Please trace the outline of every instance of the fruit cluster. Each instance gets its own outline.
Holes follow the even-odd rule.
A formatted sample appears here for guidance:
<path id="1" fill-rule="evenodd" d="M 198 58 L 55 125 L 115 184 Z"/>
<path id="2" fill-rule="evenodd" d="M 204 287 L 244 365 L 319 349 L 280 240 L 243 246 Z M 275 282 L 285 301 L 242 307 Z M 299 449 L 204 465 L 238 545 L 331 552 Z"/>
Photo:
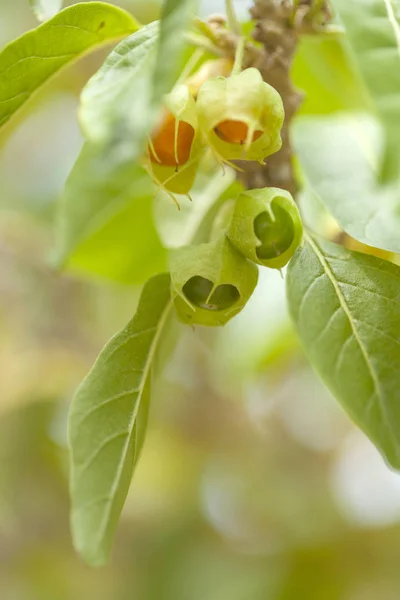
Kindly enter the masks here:
<path id="1" fill-rule="evenodd" d="M 257 69 L 249 68 L 237 75 L 208 78 L 195 92 L 189 85 L 179 85 L 166 99 L 162 122 L 148 144 L 148 165 L 154 180 L 171 193 L 188 194 L 193 184 L 202 154 L 209 147 L 220 162 L 231 164 L 235 160 L 264 162 L 266 157 L 278 151 L 281 146 L 280 132 L 284 118 L 282 101 L 277 91 L 265 82 Z M 302 222 L 295 202 L 287 191 L 275 188 L 244 191 L 235 200 L 226 229 L 218 238 L 208 243 L 181 247 L 171 251 L 170 266 L 173 298 L 178 316 L 182 322 L 210 326 L 223 325 L 241 310 L 252 295 L 258 280 L 258 265 L 279 269 L 286 265 L 301 242 L 302 234 Z"/>
<path id="2" fill-rule="evenodd" d="M 280 94 L 272 87 L 263 81 L 260 72 L 254 68 L 250 68 L 229 77 L 218 76 L 207 80 L 196 91 L 189 85 L 179 85 L 165 98 L 165 107 L 160 124 L 148 144 L 148 165 L 155 181 L 171 193 L 184 194 L 189 193 L 194 181 L 201 157 L 206 148 L 210 148 L 219 161 L 229 164 L 234 160 L 247 160 L 263 162 L 266 157 L 280 149 L 281 145 L 280 131 L 284 120 L 284 111 Z"/>
<path id="3" fill-rule="evenodd" d="M 256 265 L 278 269 L 286 265 L 301 242 L 303 230 L 301 218 L 296 204 L 288 192 L 277 188 L 266 188 L 245 191 L 236 198 L 228 227 L 218 239 L 204 244 L 180 247 L 172 251 L 170 265 L 173 295 L 178 316 L 185 323 L 216 326 L 223 325 L 242 310 L 254 291 L 258 278 L 258 270 Z"/>

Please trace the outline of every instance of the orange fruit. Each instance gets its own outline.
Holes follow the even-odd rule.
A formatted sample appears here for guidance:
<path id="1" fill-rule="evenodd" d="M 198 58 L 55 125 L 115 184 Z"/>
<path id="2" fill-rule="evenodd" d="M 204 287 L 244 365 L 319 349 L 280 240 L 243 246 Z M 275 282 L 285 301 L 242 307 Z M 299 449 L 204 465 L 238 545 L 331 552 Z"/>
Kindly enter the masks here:
<path id="1" fill-rule="evenodd" d="M 248 127 L 246 123 L 240 121 L 234 120 L 225 120 L 217 125 L 214 129 L 214 131 L 219 138 L 223 141 L 234 144 L 238 144 L 243 145 L 246 141 L 248 133 Z M 252 143 L 258 139 L 263 135 L 263 131 L 255 131 L 252 138 Z"/>
<path id="2" fill-rule="evenodd" d="M 192 144 L 195 134 L 194 128 L 190 124 L 183 121 L 179 121 L 177 139 L 177 155 L 175 155 L 175 143 L 176 119 L 172 113 L 168 112 L 161 126 L 157 132 L 152 138 L 153 152 L 149 145 L 150 160 L 155 163 L 165 166 L 177 166 L 184 165 L 190 158 Z"/>

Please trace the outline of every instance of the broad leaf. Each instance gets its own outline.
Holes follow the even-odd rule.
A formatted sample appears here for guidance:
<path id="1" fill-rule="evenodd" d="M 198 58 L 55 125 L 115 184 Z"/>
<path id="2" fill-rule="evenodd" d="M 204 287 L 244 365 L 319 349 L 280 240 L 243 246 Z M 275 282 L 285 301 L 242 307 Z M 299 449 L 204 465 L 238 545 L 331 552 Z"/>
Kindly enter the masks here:
<path id="1" fill-rule="evenodd" d="M 89 2 L 68 7 L 51 19 L 34 30 L 28 32 L 6 46 L 0 53 L 0 126 L 7 122 L 14 113 L 47 81 L 64 67 L 89 51 L 137 30 L 138 26 L 134 19 L 126 12 L 116 7 L 100 2 Z"/>
<path id="2" fill-rule="evenodd" d="M 184 42 L 183 31 L 189 19 L 189 2 L 179 2 L 168 0 L 164 5 L 161 23 L 153 23 L 143 28 L 117 46 L 82 93 L 81 122 L 85 132 L 90 139 L 75 166 L 67 183 L 61 211 L 61 261 L 66 262 L 79 245 L 79 254 L 71 259 L 71 265 L 116 278 L 123 281 L 138 282 L 165 268 L 165 256 L 152 222 L 149 185 L 142 170 L 134 164 L 142 150 L 144 139 L 160 107 L 164 93 L 170 90 L 176 79 L 180 53 Z M 99 251 L 107 254 L 101 265 L 99 259 Z M 141 185 L 145 181 L 145 190 Z"/>
<path id="3" fill-rule="evenodd" d="M 30 0 L 31 7 L 36 16 L 39 21 L 45 21 L 50 18 L 54 16 L 57 12 L 61 10 L 63 4 L 63 0 Z"/>
<path id="4" fill-rule="evenodd" d="M 159 28 L 158 22 L 153 22 L 122 41 L 109 55 L 101 68 L 90 80 L 81 94 L 81 105 L 79 113 L 80 122 L 85 135 L 90 140 L 96 142 L 121 142 L 125 138 L 129 138 L 130 143 L 138 147 L 136 153 L 140 151 L 144 133 L 149 124 L 149 118 L 148 114 L 152 97 L 152 72 L 154 68 Z"/>
<path id="5" fill-rule="evenodd" d="M 345 25 L 351 46 L 367 86 L 386 131 L 387 145 L 383 162 L 382 172 L 383 180 L 398 179 L 400 174 L 400 17 L 398 0 L 332 0 L 333 5 L 337 10 Z"/>
<path id="6" fill-rule="evenodd" d="M 351 59 L 344 43 L 344 35 L 330 36 L 305 36 L 300 39 L 293 65 L 291 75 L 295 86 L 303 92 L 305 96 L 299 110 L 300 114 L 325 114 L 342 110 L 363 110 L 369 108 L 371 104 L 360 76 Z"/>
<path id="7" fill-rule="evenodd" d="M 166 269 L 166 253 L 157 234 L 153 220 L 153 206 L 154 186 L 145 171 L 135 164 L 125 164 L 115 167 L 109 155 L 100 155 L 87 144 L 83 149 L 68 179 L 60 207 L 59 222 L 59 262 L 74 271 L 92 274 L 109 278 L 125 283 L 141 283 L 156 273 L 161 272 Z"/>
<path id="8" fill-rule="evenodd" d="M 151 23 L 120 43 L 111 53 L 101 68 L 89 82 L 83 91 L 81 98 L 80 120 L 84 133 L 89 140 L 121 147 L 124 155 L 128 153 L 133 159 L 140 153 L 145 136 L 154 122 L 164 94 L 170 91 L 177 79 L 181 53 L 184 45 L 184 31 L 188 24 L 191 1 L 185 0 L 165 0 L 160 22 Z"/>
<path id="9" fill-rule="evenodd" d="M 325 206 L 347 233 L 363 243 L 400 254 L 400 182 L 383 186 L 379 184 L 377 177 L 381 145 L 380 132 L 375 122 L 363 115 L 347 116 L 336 117 L 304 118 L 298 121 L 294 129 L 294 141 L 306 179 L 306 184 Z"/>
<path id="10" fill-rule="evenodd" d="M 290 263 L 287 276 L 287 291 L 290 312 L 310 361 L 334 395 L 353 419 L 375 443 L 391 466 L 400 469 L 400 267 L 374 257 L 350 251 L 334 244 L 307 237 L 304 247 L 300 249 Z"/>
<path id="11" fill-rule="evenodd" d="M 131 477 L 143 443 L 149 405 L 152 367 L 160 337 L 171 308 L 169 275 L 163 274 L 152 279 L 144 287 L 136 314 L 130 323 L 108 343 L 98 358 L 94 366 L 78 390 L 72 404 L 69 420 L 69 441 L 71 452 L 71 470 L 70 481 L 72 501 L 72 530 L 75 547 L 87 562 L 94 565 L 104 564 L 109 555 L 116 526 L 129 488 Z"/>

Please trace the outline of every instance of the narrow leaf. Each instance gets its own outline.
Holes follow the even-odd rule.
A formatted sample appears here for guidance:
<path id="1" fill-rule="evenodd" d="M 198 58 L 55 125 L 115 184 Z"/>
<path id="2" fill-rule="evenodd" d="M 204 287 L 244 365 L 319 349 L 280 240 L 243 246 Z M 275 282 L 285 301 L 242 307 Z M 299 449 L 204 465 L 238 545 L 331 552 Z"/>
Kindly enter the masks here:
<path id="1" fill-rule="evenodd" d="M 381 148 L 380 130 L 375 122 L 365 116 L 356 115 L 342 116 L 335 117 L 305 118 L 298 121 L 294 129 L 294 141 L 306 179 L 306 185 L 325 206 L 347 233 L 363 243 L 400 254 L 400 214 L 399 210 L 400 182 L 382 186 L 378 180 L 379 161 Z"/>
<path id="2" fill-rule="evenodd" d="M 0 53 L 0 126 L 4 125 L 17 110 L 47 81 L 64 67 L 89 51 L 136 30 L 139 26 L 128 13 L 116 7 L 100 2 L 89 2 L 68 7 L 51 19 L 34 30 L 28 32 L 6 46 Z"/>
<path id="3" fill-rule="evenodd" d="M 157 50 L 157 58 L 153 80 L 154 89 L 153 96 L 154 101 L 158 102 L 163 95 L 169 92 L 175 84 L 180 72 L 182 56 L 185 44 L 185 31 L 189 24 L 193 9 L 196 4 L 195 0 L 164 0 L 161 13 L 159 42 Z"/>
<path id="4" fill-rule="evenodd" d="M 345 24 L 350 43 L 364 79 L 386 131 L 387 145 L 382 168 L 382 175 L 384 180 L 398 179 L 400 170 L 400 17 L 398 0 L 336 0 L 332 0 L 333 5 L 337 10 Z"/>
<path id="5" fill-rule="evenodd" d="M 101 276 L 125 283 L 141 283 L 153 275 L 166 269 L 166 252 L 161 243 L 153 221 L 153 204 L 154 186 L 145 171 L 137 165 L 129 163 L 114 166 L 110 154 L 94 152 L 92 146 L 86 143 L 67 181 L 59 212 L 59 234 L 58 263 L 77 272 Z"/>
<path id="6" fill-rule="evenodd" d="M 71 453 L 71 471 L 70 480 L 72 503 L 72 530 L 75 547 L 87 562 L 93 565 L 103 564 L 109 556 L 116 527 L 128 490 L 133 470 L 136 464 L 144 439 L 150 395 L 152 367 L 161 333 L 171 309 L 170 290 L 170 278 L 166 273 L 151 279 L 144 287 L 136 314 L 130 323 L 106 345 L 92 369 L 79 388 L 72 404 L 69 420 L 69 441 Z"/>
<path id="7" fill-rule="evenodd" d="M 52 17 L 60 11 L 63 4 L 63 0 L 30 0 L 31 7 L 35 15 L 39 21 L 45 21 Z"/>
<path id="8" fill-rule="evenodd" d="M 352 418 L 377 446 L 391 466 L 400 469 L 400 291 L 400 267 L 374 257 L 350 251 L 334 244 L 307 237 L 304 247 L 299 249 L 289 266 L 287 278 L 287 293 L 290 312 L 310 361 L 333 394 Z"/>

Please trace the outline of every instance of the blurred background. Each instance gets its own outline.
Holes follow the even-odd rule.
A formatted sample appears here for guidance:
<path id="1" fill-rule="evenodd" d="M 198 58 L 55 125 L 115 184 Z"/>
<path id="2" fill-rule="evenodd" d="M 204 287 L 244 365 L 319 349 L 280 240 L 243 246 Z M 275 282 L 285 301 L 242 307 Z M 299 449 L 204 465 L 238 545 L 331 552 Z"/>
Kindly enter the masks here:
<path id="1" fill-rule="evenodd" d="M 66 421 L 71 396 L 107 339 L 133 315 L 139 291 L 134 287 L 58 274 L 50 267 L 55 246 L 53 225 L 57 199 L 82 142 L 75 116 L 81 87 L 105 57 L 101 51 L 65 71 L 32 101 L 0 135 L 0 597 L 9 600 L 297 600 L 397 600 L 400 595 L 400 476 L 389 471 L 369 441 L 353 425 L 310 369 L 298 345 L 286 311 L 283 279 L 279 272 L 263 271 L 258 290 L 244 311 L 222 330 L 184 329 L 171 358 L 166 361 L 156 385 L 147 439 L 123 514 L 110 564 L 98 571 L 84 566 L 74 553 L 69 536 Z M 295 81 L 309 94 L 302 108 L 304 115 L 325 114 L 361 108 L 339 48 L 313 40 L 302 46 L 294 68 Z M 26 0 L 0 1 L 0 45 L 36 25 Z M 157 17 L 157 2 L 128 0 L 119 2 L 144 22 Z M 326 78 L 326 60 L 340 81 L 345 106 L 340 105 L 333 76 Z M 224 9 L 215 0 L 202 3 L 203 14 Z M 244 21 L 249 2 L 237 3 Z"/>

